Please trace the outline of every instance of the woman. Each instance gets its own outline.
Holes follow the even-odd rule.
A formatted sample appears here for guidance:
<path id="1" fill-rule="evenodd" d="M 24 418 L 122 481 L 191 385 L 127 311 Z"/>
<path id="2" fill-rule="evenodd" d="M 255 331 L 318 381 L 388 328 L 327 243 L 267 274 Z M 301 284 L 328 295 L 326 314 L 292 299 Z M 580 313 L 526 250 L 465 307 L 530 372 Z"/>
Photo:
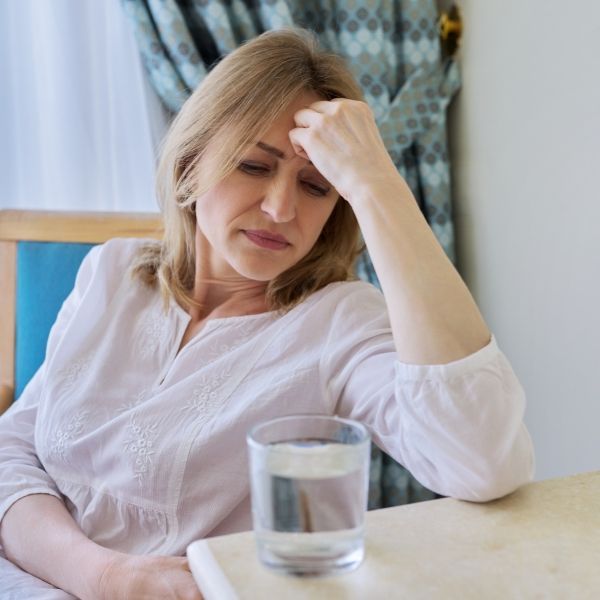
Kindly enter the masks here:
<path id="1" fill-rule="evenodd" d="M 117 239 L 93 250 L 83 262 L 73 291 L 65 303 L 50 336 L 45 362 L 18 402 L 2 417 L 0 460 L 0 538 L 5 559 L 0 558 L 0 578 L 15 597 L 66 598 L 54 586 L 82 598 L 199 598 L 182 554 L 193 539 L 251 528 L 244 433 L 256 422 L 291 413 L 333 413 L 365 422 L 377 443 L 403 464 L 425 485 L 440 494 L 481 502 L 507 494 L 532 478 L 532 445 L 522 422 L 524 399 L 520 385 L 488 330 L 467 289 L 434 238 L 411 193 L 388 156 L 360 90 L 340 60 L 319 51 L 309 35 L 291 31 L 264 34 L 231 54 L 215 67 L 176 118 L 164 147 L 158 177 L 165 227 L 163 244 Z M 359 248 L 359 224 L 386 298 L 365 282 L 349 281 Z"/>

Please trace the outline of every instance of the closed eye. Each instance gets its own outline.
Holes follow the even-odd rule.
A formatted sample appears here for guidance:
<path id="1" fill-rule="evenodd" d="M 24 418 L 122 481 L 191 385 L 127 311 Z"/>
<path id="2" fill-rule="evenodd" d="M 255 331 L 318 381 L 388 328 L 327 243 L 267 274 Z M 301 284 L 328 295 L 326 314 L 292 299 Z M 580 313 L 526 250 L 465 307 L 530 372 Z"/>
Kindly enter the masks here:
<path id="1" fill-rule="evenodd" d="M 247 162 L 243 162 L 238 166 L 241 171 L 251 175 L 263 176 L 268 174 L 270 170 L 266 165 L 260 164 Z"/>
<path id="2" fill-rule="evenodd" d="M 331 188 L 326 188 L 307 181 L 304 181 L 303 183 L 310 194 L 316 196 L 326 196 L 329 192 Z"/>
<path id="3" fill-rule="evenodd" d="M 238 168 L 243 172 L 252 176 L 259 176 L 263 177 L 268 176 L 271 172 L 271 167 L 262 163 L 257 163 L 246 161 L 244 161 L 239 164 Z M 317 197 L 321 197 L 325 196 L 329 193 L 331 188 L 326 187 L 304 179 L 301 183 L 305 188 L 309 194 Z"/>

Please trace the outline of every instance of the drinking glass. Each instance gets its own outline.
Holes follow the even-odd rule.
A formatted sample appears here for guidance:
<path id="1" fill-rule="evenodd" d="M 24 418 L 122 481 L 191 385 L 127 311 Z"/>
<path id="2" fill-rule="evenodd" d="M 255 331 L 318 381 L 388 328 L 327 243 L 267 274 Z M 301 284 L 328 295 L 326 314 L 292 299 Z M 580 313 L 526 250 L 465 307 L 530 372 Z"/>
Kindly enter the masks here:
<path id="1" fill-rule="evenodd" d="M 266 566 L 285 573 L 300 575 L 327 575 L 356 569 L 364 558 L 364 519 L 367 503 L 370 452 L 370 436 L 366 428 L 357 422 L 342 418 L 316 415 L 297 415 L 274 419 L 256 426 L 247 435 L 249 452 L 252 511 L 259 560 Z"/>

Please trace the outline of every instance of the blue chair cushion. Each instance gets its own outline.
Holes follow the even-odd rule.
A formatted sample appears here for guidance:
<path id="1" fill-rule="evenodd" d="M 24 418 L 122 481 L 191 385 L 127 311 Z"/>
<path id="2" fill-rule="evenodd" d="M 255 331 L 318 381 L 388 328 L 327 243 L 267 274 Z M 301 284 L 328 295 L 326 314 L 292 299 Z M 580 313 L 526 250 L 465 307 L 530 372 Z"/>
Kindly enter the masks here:
<path id="1" fill-rule="evenodd" d="M 16 307 L 15 387 L 15 398 L 19 397 L 25 386 L 44 360 L 48 335 L 63 302 L 73 287 L 76 275 L 82 260 L 94 244 L 82 244 L 62 242 L 18 242 L 17 247 Z"/>

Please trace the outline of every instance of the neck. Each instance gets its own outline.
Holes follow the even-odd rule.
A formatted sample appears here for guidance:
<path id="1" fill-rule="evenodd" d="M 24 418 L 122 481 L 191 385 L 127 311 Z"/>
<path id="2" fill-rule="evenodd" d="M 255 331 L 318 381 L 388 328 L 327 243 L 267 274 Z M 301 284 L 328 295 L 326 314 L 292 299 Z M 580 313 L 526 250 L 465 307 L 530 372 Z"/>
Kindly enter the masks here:
<path id="1" fill-rule="evenodd" d="M 191 307 L 188 311 L 193 320 L 203 320 L 209 317 L 220 317 L 256 314 L 267 311 L 265 296 L 266 282 L 255 282 L 208 279 L 197 275 L 193 291 L 193 300 L 198 304 Z"/>
<path id="2" fill-rule="evenodd" d="M 243 277 L 227 266 L 219 267 L 210 263 L 211 249 L 204 246 L 209 243 L 196 235 L 196 270 L 192 297 L 197 305 L 193 305 L 188 311 L 194 321 L 201 321 L 210 317 L 222 317 L 256 314 L 268 311 L 265 295 L 267 282 L 251 280 Z"/>

